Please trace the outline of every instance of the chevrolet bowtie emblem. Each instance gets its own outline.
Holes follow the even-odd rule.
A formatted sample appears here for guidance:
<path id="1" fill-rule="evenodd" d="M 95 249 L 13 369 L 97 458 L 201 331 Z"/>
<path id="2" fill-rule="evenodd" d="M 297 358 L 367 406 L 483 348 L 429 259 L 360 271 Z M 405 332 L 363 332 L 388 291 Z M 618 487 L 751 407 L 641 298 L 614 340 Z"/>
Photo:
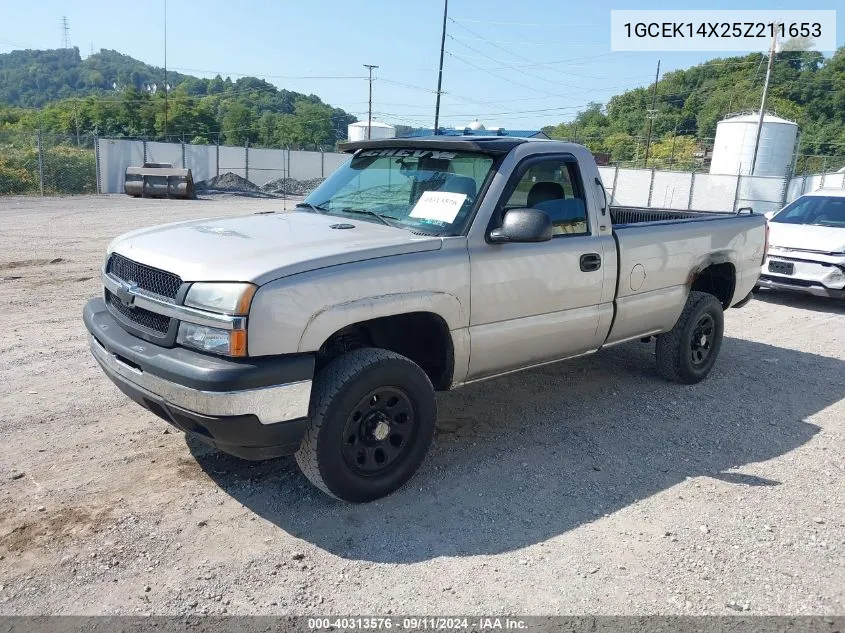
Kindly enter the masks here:
<path id="1" fill-rule="evenodd" d="M 135 293 L 138 287 L 136 283 L 121 281 L 119 286 L 116 288 L 114 293 L 124 306 L 131 307 L 134 305 Z"/>

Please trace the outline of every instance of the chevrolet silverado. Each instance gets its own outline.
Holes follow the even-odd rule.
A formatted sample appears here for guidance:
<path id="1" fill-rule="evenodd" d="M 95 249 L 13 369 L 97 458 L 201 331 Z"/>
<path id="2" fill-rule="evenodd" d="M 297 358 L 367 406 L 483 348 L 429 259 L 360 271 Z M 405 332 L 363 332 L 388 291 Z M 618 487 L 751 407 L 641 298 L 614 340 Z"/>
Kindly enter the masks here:
<path id="1" fill-rule="evenodd" d="M 723 310 L 745 303 L 758 281 L 766 250 L 767 225 L 762 215 L 610 207 L 594 158 L 586 148 L 571 143 L 498 137 L 439 137 L 355 142 L 343 147 L 352 157 L 290 212 L 182 222 L 127 233 L 109 245 L 102 270 L 103 294 L 86 303 L 84 314 L 91 350 L 107 376 L 129 397 L 182 431 L 237 457 L 263 459 L 292 454 L 307 477 L 327 494 L 349 502 L 367 502 L 395 491 L 417 471 L 433 438 L 437 412 L 434 392 L 581 355 L 632 340 L 655 340 L 657 372 L 667 379 L 691 385 L 705 378 L 713 367 L 723 341 Z"/>

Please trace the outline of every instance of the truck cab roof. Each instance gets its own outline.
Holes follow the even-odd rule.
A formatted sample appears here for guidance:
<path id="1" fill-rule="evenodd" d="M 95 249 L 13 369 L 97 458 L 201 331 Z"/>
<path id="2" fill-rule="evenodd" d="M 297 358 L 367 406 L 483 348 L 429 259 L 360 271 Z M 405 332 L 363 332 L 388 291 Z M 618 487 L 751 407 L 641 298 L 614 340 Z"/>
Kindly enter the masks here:
<path id="1" fill-rule="evenodd" d="M 438 149 L 457 151 L 472 151 L 493 154 L 506 154 L 516 147 L 526 143 L 551 143 L 556 142 L 545 139 L 493 136 L 450 136 L 439 135 L 423 137 L 383 139 L 351 142 L 338 145 L 341 152 L 354 152 L 361 149 L 376 148 L 403 148 L 414 147 Z"/>

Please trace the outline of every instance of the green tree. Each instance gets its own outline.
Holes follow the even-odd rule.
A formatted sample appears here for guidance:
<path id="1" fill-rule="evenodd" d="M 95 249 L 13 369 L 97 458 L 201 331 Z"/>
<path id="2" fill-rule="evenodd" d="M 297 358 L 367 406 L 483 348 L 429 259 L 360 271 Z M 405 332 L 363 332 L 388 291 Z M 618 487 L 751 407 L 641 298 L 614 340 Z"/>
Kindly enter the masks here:
<path id="1" fill-rule="evenodd" d="M 224 107 L 225 113 L 222 118 L 221 125 L 221 131 L 226 144 L 233 145 L 243 145 L 248 141 L 253 142 L 257 135 L 257 130 L 255 126 L 256 118 L 253 112 L 245 105 L 239 102 L 231 102 Z"/>

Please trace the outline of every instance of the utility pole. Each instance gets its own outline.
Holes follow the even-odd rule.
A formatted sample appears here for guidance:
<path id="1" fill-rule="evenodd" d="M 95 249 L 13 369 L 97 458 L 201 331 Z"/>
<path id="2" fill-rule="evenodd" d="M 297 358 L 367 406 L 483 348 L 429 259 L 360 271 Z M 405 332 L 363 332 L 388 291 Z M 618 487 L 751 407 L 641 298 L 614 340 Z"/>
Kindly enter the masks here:
<path id="1" fill-rule="evenodd" d="M 659 79 L 660 60 L 658 60 L 654 84 L 652 94 L 651 107 L 648 111 L 648 116 L 649 124 L 648 122 L 647 141 L 645 151 L 644 167 L 647 168 L 649 155 L 650 145 L 652 133 L 653 120 L 656 114 L 655 106 L 657 83 Z"/>
<path id="2" fill-rule="evenodd" d="M 164 110 L 164 141 L 167 142 L 167 128 L 168 106 L 168 98 L 167 69 L 167 0 L 164 0 L 164 91 L 165 95 Z"/>
<path id="3" fill-rule="evenodd" d="M 761 102 L 757 130 L 751 168 L 750 175 L 754 175 L 764 119 L 765 109 L 773 64 L 777 43 L 777 29 L 774 29 L 770 50 L 763 92 Z"/>
<path id="4" fill-rule="evenodd" d="M 674 164 L 675 147 L 677 135 L 678 122 L 676 120 L 673 136 L 671 151 L 671 155 L 669 163 L 671 168 Z"/>
<path id="5" fill-rule="evenodd" d="M 438 82 L 437 86 L 434 131 L 435 136 L 439 133 L 439 118 L 441 95 L 442 79 L 444 56 L 446 30 L 448 11 L 448 0 L 444 0 L 444 8 L 441 41 L 439 67 Z"/>
<path id="6" fill-rule="evenodd" d="M 63 34 L 63 48 L 67 49 L 71 47 L 70 44 L 69 32 L 70 28 L 67 16 L 62 16 L 61 21 L 61 26 Z"/>
<path id="7" fill-rule="evenodd" d="M 74 115 L 76 131 L 76 139 L 77 147 L 81 146 L 80 145 L 80 140 L 79 121 L 78 106 L 78 102 L 74 100 Z"/>
<path id="8" fill-rule="evenodd" d="M 379 68 L 379 65 L 363 64 L 364 67 L 368 68 L 369 74 L 369 96 L 368 119 L 367 134 L 367 138 L 369 141 L 371 137 L 372 115 L 372 83 L 373 79 L 372 74 L 373 69 Z"/>

